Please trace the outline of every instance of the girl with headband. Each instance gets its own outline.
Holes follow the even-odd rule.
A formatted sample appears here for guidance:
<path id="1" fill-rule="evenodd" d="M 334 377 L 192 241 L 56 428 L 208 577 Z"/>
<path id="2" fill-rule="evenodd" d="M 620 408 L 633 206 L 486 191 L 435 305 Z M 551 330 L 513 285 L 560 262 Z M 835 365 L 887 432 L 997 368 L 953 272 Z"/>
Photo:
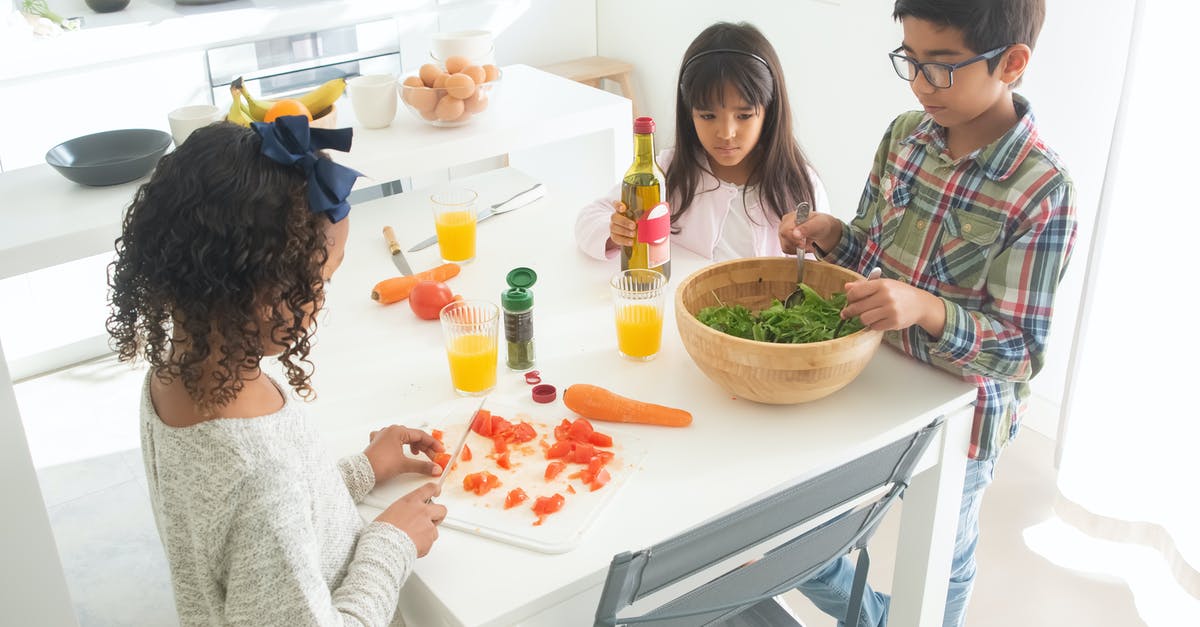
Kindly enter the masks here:
<path id="1" fill-rule="evenodd" d="M 436 464 L 404 455 L 403 446 L 431 458 L 443 447 L 427 433 L 395 425 L 373 433 L 365 452 L 334 463 L 324 458 L 319 441 L 290 392 L 311 398 L 309 350 L 326 283 L 342 263 L 349 226 L 347 197 L 359 173 L 331 161 L 321 149 L 349 150 L 351 130 L 310 129 L 305 117 L 291 116 L 246 128 L 223 122 L 202 128 L 160 161 L 149 182 L 139 188 L 126 215 L 109 278 L 112 314 L 106 324 L 122 361 L 142 357 L 150 364 L 141 395 L 141 440 L 152 507 L 170 567 L 177 612 L 183 625 L 265 624 L 274 625 L 389 624 L 397 614 L 399 591 L 417 559 L 429 551 L 446 508 L 425 502 L 438 491 L 432 482 L 399 499 L 365 527 L 354 505 L 377 483 L 403 472 L 439 474 Z M 287 387 L 261 372 L 261 359 L 275 355 L 286 370 Z"/>
<path id="2" fill-rule="evenodd" d="M 671 208 L 672 242 L 713 261 L 745 257 L 783 255 L 777 232 L 781 217 L 795 210 L 802 201 L 816 211 L 829 211 L 825 190 L 805 158 L 795 137 L 784 77 L 776 52 L 760 31 L 748 23 L 714 23 L 697 36 L 685 52 L 679 74 L 675 113 L 675 148 L 661 151 L 656 159 L 666 175 L 666 197 Z M 576 219 L 576 242 L 591 258 L 604 259 L 615 256 L 621 247 L 632 245 L 636 224 L 626 216 L 618 185 L 606 196 L 584 207 Z"/>

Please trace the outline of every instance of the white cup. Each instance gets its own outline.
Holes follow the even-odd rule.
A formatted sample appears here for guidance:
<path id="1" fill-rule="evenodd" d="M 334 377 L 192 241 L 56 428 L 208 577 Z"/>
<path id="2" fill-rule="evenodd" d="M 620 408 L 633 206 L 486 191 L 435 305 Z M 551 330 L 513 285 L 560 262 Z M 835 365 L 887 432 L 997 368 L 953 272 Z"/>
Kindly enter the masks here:
<path id="1" fill-rule="evenodd" d="M 168 113 L 168 120 L 172 136 L 176 147 L 180 146 L 193 131 L 224 118 L 224 114 L 221 109 L 213 105 L 204 104 L 184 106 Z"/>
<path id="2" fill-rule="evenodd" d="M 396 115 L 398 95 L 398 82 L 395 76 L 390 74 L 370 74 L 350 78 L 347 82 L 347 88 L 356 118 L 361 126 L 370 129 L 388 127 Z"/>

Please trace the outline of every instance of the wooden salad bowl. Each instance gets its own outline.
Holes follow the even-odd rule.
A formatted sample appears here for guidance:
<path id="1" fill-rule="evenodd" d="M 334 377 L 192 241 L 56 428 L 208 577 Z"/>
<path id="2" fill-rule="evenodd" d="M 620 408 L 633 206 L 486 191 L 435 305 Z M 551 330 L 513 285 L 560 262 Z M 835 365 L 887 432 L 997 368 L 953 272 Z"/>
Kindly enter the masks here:
<path id="1" fill-rule="evenodd" d="M 678 285 L 675 292 L 675 316 L 681 339 L 689 355 L 707 377 L 738 397 L 769 404 L 795 404 L 822 398 L 841 389 L 861 373 L 880 345 L 884 332 L 865 329 L 831 340 L 804 344 L 782 344 L 742 339 L 705 326 L 695 317 L 702 308 L 722 303 L 726 305 L 740 304 L 756 312 L 769 306 L 774 299 L 782 300 L 796 288 L 796 259 L 779 257 L 738 259 L 714 264 L 694 272 Z M 860 274 L 828 263 L 808 261 L 805 270 L 805 283 L 824 297 L 843 291 L 845 282 L 864 279 Z"/>

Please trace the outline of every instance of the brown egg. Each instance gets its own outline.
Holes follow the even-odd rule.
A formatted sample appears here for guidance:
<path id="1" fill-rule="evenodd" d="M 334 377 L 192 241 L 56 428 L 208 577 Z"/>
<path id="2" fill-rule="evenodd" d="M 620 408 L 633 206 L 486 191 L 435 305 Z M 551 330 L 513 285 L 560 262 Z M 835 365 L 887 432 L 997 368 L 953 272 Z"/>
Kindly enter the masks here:
<path id="1" fill-rule="evenodd" d="M 422 79 L 418 76 L 409 76 L 403 80 L 403 85 L 410 87 L 427 87 Z"/>
<path id="2" fill-rule="evenodd" d="M 438 120 L 443 121 L 455 121 L 461 116 L 465 110 L 463 100 L 448 95 L 442 97 L 438 102 L 436 106 L 435 113 Z"/>
<path id="3" fill-rule="evenodd" d="M 423 85 L 427 87 L 432 87 L 435 80 L 443 71 L 434 64 L 425 64 L 420 67 L 418 74 Z"/>
<path id="4" fill-rule="evenodd" d="M 427 111 L 422 111 L 421 114 L 422 118 L 429 121 L 437 121 L 437 116 L 434 108 Z"/>
<path id="5" fill-rule="evenodd" d="M 469 65 L 462 70 L 463 73 L 471 77 L 476 85 L 484 83 L 486 80 L 486 71 L 481 66 L 475 65 Z"/>
<path id="6" fill-rule="evenodd" d="M 445 71 L 451 74 L 459 73 L 470 64 L 470 60 L 464 56 L 456 55 L 445 58 Z"/>
<path id="7" fill-rule="evenodd" d="M 476 91 L 475 82 L 465 73 L 451 74 L 446 80 L 445 85 L 447 94 L 461 100 L 469 97 Z"/>
<path id="8" fill-rule="evenodd" d="M 491 82 L 499 78 L 499 70 L 496 65 L 491 64 L 487 64 L 483 66 L 485 73 L 485 82 Z"/>
<path id="9" fill-rule="evenodd" d="M 450 75 L 445 73 L 441 73 L 434 81 L 432 87 L 437 89 L 441 89 L 445 87 L 446 82 Z"/>
<path id="10" fill-rule="evenodd" d="M 421 87 L 405 87 L 402 92 L 404 100 L 420 112 L 432 112 L 436 107 L 438 100 L 438 93 L 431 88 Z"/>
<path id="11" fill-rule="evenodd" d="M 464 107 L 466 111 L 473 114 L 481 112 L 486 109 L 489 103 L 487 95 L 483 89 L 477 89 L 476 92 L 464 100 Z"/>

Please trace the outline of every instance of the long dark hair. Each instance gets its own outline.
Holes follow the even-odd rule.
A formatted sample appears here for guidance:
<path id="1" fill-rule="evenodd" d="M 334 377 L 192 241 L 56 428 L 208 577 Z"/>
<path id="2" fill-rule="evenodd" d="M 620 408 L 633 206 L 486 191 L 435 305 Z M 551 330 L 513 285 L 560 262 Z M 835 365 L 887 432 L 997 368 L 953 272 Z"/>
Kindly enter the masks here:
<path id="1" fill-rule="evenodd" d="M 759 141 L 754 150 L 758 157 L 747 184 L 758 186 L 760 198 L 766 200 L 778 216 L 788 213 L 802 200 L 814 204 L 814 192 L 805 157 L 794 135 L 786 86 L 777 53 L 761 32 L 751 24 L 720 22 L 708 27 L 696 37 L 685 52 L 680 68 L 675 112 L 676 134 L 675 154 L 666 174 L 667 194 L 676 203 L 672 217 L 673 223 L 689 208 L 696 195 L 703 171 L 712 174 L 692 118 L 692 108 L 711 109 L 714 102 L 722 102 L 724 85 L 732 85 L 750 105 L 763 110 L 764 122 Z M 721 52 L 697 56 L 702 52 L 722 49 L 745 52 Z"/>
<path id="2" fill-rule="evenodd" d="M 139 188 L 124 218 L 121 236 L 116 241 L 117 259 L 109 266 L 110 314 L 106 324 L 114 348 L 123 362 L 141 356 L 151 365 L 153 374 L 166 382 L 180 378 L 200 413 L 207 414 L 235 399 L 244 386 L 245 373 L 256 368 L 265 352 L 264 335 L 285 346 L 280 356 L 290 385 L 304 397 L 311 397 L 309 352 L 311 315 L 321 304 L 323 288 L 322 268 L 328 257 L 327 216 L 309 211 L 306 179 L 298 169 L 278 164 L 261 154 L 261 138 L 250 129 L 223 122 L 199 129 L 176 149 L 162 158 L 150 180 Z"/>

